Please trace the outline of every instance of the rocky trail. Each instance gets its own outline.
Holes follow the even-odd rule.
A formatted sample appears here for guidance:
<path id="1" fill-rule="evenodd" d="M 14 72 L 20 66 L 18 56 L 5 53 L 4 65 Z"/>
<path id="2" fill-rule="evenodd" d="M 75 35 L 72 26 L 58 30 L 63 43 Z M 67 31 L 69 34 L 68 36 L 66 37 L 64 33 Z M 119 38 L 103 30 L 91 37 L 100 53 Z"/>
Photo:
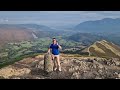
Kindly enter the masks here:
<path id="1" fill-rule="evenodd" d="M 116 58 L 107 59 L 103 58 L 93 57 L 80 57 L 68 56 L 62 55 L 61 60 L 62 72 L 54 71 L 46 74 L 43 69 L 44 68 L 44 64 L 43 55 L 39 55 L 34 58 L 28 57 L 30 58 L 25 58 L 22 60 L 13 64 L 14 65 L 10 65 L 1 69 L 0 70 L 0 78 L 3 79 L 120 79 L 120 60 Z"/>

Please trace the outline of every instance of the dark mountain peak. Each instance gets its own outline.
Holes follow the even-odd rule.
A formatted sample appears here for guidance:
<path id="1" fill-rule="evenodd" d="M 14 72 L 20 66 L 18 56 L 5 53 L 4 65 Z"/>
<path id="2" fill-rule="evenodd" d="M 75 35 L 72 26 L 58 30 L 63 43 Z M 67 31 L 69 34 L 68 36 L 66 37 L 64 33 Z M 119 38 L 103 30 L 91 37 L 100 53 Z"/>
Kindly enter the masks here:
<path id="1" fill-rule="evenodd" d="M 115 19 L 109 18 L 104 18 L 101 20 L 113 20 Z"/>
<path id="2" fill-rule="evenodd" d="M 89 21 L 87 21 L 79 24 L 74 27 L 75 30 L 78 30 L 82 32 L 118 32 L 120 29 L 120 18 L 113 19 L 111 18 L 105 18 L 101 20 Z"/>

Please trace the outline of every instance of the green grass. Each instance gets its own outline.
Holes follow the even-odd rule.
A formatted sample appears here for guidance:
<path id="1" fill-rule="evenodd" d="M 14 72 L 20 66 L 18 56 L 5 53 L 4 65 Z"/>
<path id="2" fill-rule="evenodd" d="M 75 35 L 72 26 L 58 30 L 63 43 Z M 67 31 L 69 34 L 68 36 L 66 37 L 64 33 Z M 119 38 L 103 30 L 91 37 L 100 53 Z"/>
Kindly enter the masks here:
<path id="1" fill-rule="evenodd" d="M 108 49 L 103 45 L 99 43 L 97 43 L 95 44 L 99 47 L 97 48 L 102 48 L 100 49 L 104 50 L 105 54 L 105 56 L 111 57 L 115 57 L 118 58 L 118 56 L 112 52 L 112 51 Z"/>
<path id="2" fill-rule="evenodd" d="M 20 47 L 16 46 L 14 46 L 12 47 L 16 50 L 20 49 Z"/>
<path id="3" fill-rule="evenodd" d="M 108 44 L 117 50 L 120 51 L 120 47 L 116 45 L 111 44 L 113 43 L 107 42 Z"/>
<path id="4" fill-rule="evenodd" d="M 18 61 L 23 59 L 25 57 L 20 56 L 22 57 L 18 57 L 13 60 L 11 60 L 4 62 L 0 64 L 0 68 L 2 68 L 6 66 L 10 65 Z"/>
<path id="5" fill-rule="evenodd" d="M 4 49 L 3 48 L 1 52 L 8 52 L 8 57 L 6 57 L 10 59 L 6 59 L 5 62 L 4 62 L 0 64 L 0 68 L 5 66 L 13 64 L 13 63 L 21 60 L 26 57 L 33 57 L 40 54 L 47 52 L 49 46 L 52 42 L 52 39 L 47 37 L 45 38 L 40 38 L 36 40 L 32 41 L 31 42 L 27 41 L 20 42 L 16 44 L 14 43 L 6 45 Z M 67 48 L 71 48 L 77 46 L 81 45 L 80 44 L 80 43 L 72 41 L 68 41 L 64 39 L 60 36 L 57 37 L 57 38 L 59 42 L 60 45 L 62 45 L 63 50 Z M 71 52 L 67 51 L 63 53 L 66 54 L 64 53 L 68 54 L 70 53 L 71 54 L 77 55 L 75 56 L 77 57 L 81 56 L 80 53 L 80 51 L 78 50 L 76 51 L 69 51 Z M 37 52 L 39 52 L 37 55 L 36 50 L 40 50 Z M 78 55 L 75 54 L 80 54 Z"/>
<path id="6" fill-rule="evenodd" d="M 12 60 L 7 61 L 0 64 L 0 68 L 2 68 L 9 65 L 14 64 L 14 63 L 19 61 L 25 58 L 32 57 L 33 58 L 38 55 L 40 55 L 40 53 L 36 53 L 32 54 L 23 56 L 19 56 L 17 57 Z"/>
<path id="7" fill-rule="evenodd" d="M 21 44 L 22 47 L 27 47 L 28 48 L 34 46 L 28 43 L 25 44 Z"/>
<path id="8" fill-rule="evenodd" d="M 105 54 L 103 53 L 101 53 L 97 51 L 92 47 L 91 46 L 89 50 L 92 57 L 93 56 L 99 56 L 97 57 L 105 56 Z"/>
<path id="9" fill-rule="evenodd" d="M 109 57 L 119 58 L 119 56 L 118 56 L 109 49 L 107 48 L 103 45 L 99 43 L 96 43 L 96 46 L 104 51 L 106 53 L 102 53 L 100 52 L 95 50 L 95 48 L 91 47 L 89 50 L 91 55 L 105 58 L 111 58 Z M 111 44 L 110 43 L 110 45 L 111 45 Z M 114 46 L 114 48 L 115 48 L 115 47 Z"/>
<path id="10" fill-rule="evenodd" d="M 4 53 L 0 53 L 0 57 L 7 57 L 8 55 L 8 53 L 6 52 L 2 52 Z"/>

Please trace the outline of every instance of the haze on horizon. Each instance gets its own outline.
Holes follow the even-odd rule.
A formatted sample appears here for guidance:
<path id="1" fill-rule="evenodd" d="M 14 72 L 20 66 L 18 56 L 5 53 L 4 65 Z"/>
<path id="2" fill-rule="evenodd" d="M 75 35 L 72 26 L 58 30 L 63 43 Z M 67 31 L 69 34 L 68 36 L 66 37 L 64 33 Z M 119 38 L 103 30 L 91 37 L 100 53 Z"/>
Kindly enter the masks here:
<path id="1" fill-rule="evenodd" d="M 105 18 L 120 18 L 120 11 L 0 11 L 0 24 L 19 24 L 30 23 L 44 25 L 51 27 L 64 26 L 72 26 L 76 25 L 85 21 L 94 20 L 99 20 Z"/>

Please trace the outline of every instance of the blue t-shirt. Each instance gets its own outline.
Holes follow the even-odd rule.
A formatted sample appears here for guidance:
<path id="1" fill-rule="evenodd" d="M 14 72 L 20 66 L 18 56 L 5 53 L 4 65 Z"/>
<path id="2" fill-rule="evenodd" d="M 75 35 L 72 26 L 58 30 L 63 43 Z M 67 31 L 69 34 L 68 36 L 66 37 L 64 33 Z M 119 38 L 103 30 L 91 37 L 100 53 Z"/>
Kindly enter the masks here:
<path id="1" fill-rule="evenodd" d="M 51 44 L 50 47 L 52 50 L 52 54 L 57 55 L 59 54 L 59 49 L 58 51 L 59 48 L 57 44 Z"/>

